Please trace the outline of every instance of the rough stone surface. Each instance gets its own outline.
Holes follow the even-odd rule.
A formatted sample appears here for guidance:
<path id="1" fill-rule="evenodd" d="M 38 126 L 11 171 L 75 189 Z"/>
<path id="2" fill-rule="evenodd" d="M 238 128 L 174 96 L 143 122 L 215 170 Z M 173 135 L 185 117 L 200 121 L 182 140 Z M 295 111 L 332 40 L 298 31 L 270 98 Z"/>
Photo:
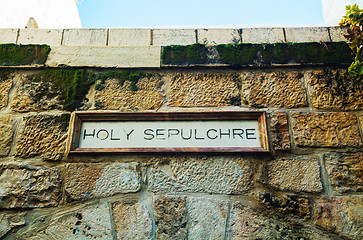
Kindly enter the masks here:
<path id="1" fill-rule="evenodd" d="M 295 72 L 289 72 L 285 73 L 281 72 L 263 73 L 259 73 L 248 73 L 243 77 L 242 88 L 242 104 L 245 105 L 255 107 L 274 107 L 295 108 L 307 106 L 306 92 L 303 85 L 302 80 L 303 75 Z"/>
<path id="2" fill-rule="evenodd" d="M 272 187 L 278 189 L 282 191 L 305 192 L 322 192 L 322 185 L 320 177 L 320 167 L 317 160 L 313 158 L 301 157 L 297 157 L 295 158 L 282 158 L 274 160 L 268 163 L 267 170 L 267 183 Z"/>
<path id="3" fill-rule="evenodd" d="M 33 29 L 27 28 L 29 29 L 20 29 L 19 31 L 18 44 L 46 44 L 51 46 L 54 45 L 61 45 L 62 38 L 62 34 L 63 30 L 55 29 Z"/>
<path id="4" fill-rule="evenodd" d="M 201 44 L 211 45 L 224 44 L 232 44 L 241 43 L 241 37 L 238 29 L 198 29 L 197 31 L 197 35 L 198 43 Z"/>
<path id="5" fill-rule="evenodd" d="M 4 79 L 0 78 L 0 110 L 7 106 L 9 98 L 8 100 L 8 98 L 9 92 L 12 86 L 12 80 L 10 76 L 8 76 L 7 79 Z M 1 68 L 0 70 L 1 72 Z"/>
<path id="6" fill-rule="evenodd" d="M 167 96 L 172 106 L 182 106 L 186 107 L 201 106 L 217 106 L 240 105 L 240 79 L 238 75 L 234 74 L 218 74 L 210 73 L 204 74 L 184 73 L 180 73 L 173 76 L 169 84 L 170 86 Z"/>
<path id="7" fill-rule="evenodd" d="M 285 42 L 285 40 L 284 33 L 282 28 L 243 28 L 242 31 L 242 39 L 243 43 L 272 43 Z"/>
<path id="8" fill-rule="evenodd" d="M 225 234 L 226 230 L 226 225 L 227 221 L 229 204 L 227 200 L 211 199 L 199 197 L 187 197 L 188 221 L 188 239 L 224 239 Z"/>
<path id="9" fill-rule="evenodd" d="M 291 114 L 291 120 L 293 137 L 297 146 L 302 147 L 358 147 L 362 145 L 362 140 L 358 129 L 357 120 L 355 116 L 349 113 L 341 112 L 322 113 L 304 112 L 296 112 Z"/>
<path id="10" fill-rule="evenodd" d="M 230 157 L 212 157 L 200 159 L 193 157 L 172 157 L 163 159 L 164 161 L 155 166 L 150 168 L 147 185 L 149 190 L 155 192 L 203 192 L 221 194 L 240 194 L 248 191 L 253 183 L 252 177 L 253 175 L 253 168 L 251 162 L 248 160 L 238 157 L 228 156 Z M 165 162 L 169 162 L 168 166 Z"/>
<path id="11" fill-rule="evenodd" d="M 54 46 L 51 51 L 45 64 L 50 67 L 62 67 L 66 66 L 75 67 L 97 67 L 120 68 L 156 68 L 160 67 L 160 54 L 161 48 L 157 46 L 146 46 L 124 47 L 92 47 L 86 46 L 82 47 L 78 46 Z"/>
<path id="12" fill-rule="evenodd" d="M 151 42 L 151 30 L 149 29 L 130 29 L 126 28 L 124 29 L 109 29 L 109 35 L 108 46 L 149 46 Z"/>
<path id="13" fill-rule="evenodd" d="M 63 41 L 62 45 L 69 46 L 106 46 L 107 36 L 107 29 L 65 29 L 63 35 Z"/>
<path id="14" fill-rule="evenodd" d="M 20 227 L 25 225 L 25 219 L 23 214 L 10 214 L 0 213 L 0 238 L 1 238 L 7 234 L 8 232 L 17 227 Z"/>
<path id="15" fill-rule="evenodd" d="M 336 191 L 341 193 L 350 192 L 363 192 L 363 153 L 357 153 L 355 154 L 325 154 L 324 157 L 326 167 L 330 182 L 330 183 Z"/>
<path id="16" fill-rule="evenodd" d="M 111 164 L 68 164 L 64 172 L 64 183 L 65 191 L 68 197 L 68 200 L 84 200 L 97 197 L 105 197 L 114 195 L 120 193 L 136 192 L 140 190 L 140 174 L 135 163 L 115 163 Z"/>
<path id="17" fill-rule="evenodd" d="M 271 135 L 270 133 L 271 140 L 273 144 L 274 149 L 276 150 L 291 151 L 290 136 L 288 129 L 288 120 L 286 112 L 282 111 L 276 111 L 271 113 L 270 118 L 270 123 Z"/>
<path id="18" fill-rule="evenodd" d="M 118 239 L 130 239 L 137 240 L 152 239 L 153 231 L 152 219 L 145 205 L 141 203 L 121 202 L 114 202 L 113 205 L 113 216 L 116 228 L 117 236 Z"/>
<path id="19" fill-rule="evenodd" d="M 110 210 L 108 204 L 100 204 L 80 209 L 72 213 L 61 216 L 51 220 L 49 224 L 45 230 L 41 231 L 30 239 L 48 239 L 61 240 L 68 239 L 103 240 L 113 240 L 112 231 L 112 226 L 111 221 Z"/>
<path id="20" fill-rule="evenodd" d="M 9 116 L 0 116 L 0 157 L 3 157 L 8 155 L 9 154 L 11 145 L 13 138 L 14 131 L 12 126 L 11 117 Z"/>
<path id="21" fill-rule="evenodd" d="M 298 28 L 285 28 L 286 37 L 286 41 L 289 42 L 318 42 L 322 41 L 325 42 L 329 42 L 330 40 L 328 30 L 328 28 L 324 27 L 300 27 Z"/>
<path id="22" fill-rule="evenodd" d="M 361 77 L 359 78 L 350 76 L 345 69 L 343 71 L 342 69 L 338 70 L 327 69 L 325 70 L 316 70 L 312 71 L 308 80 L 309 87 L 311 92 L 311 101 L 314 107 L 320 109 L 330 109 L 353 110 L 363 110 L 363 78 Z"/>
<path id="23" fill-rule="evenodd" d="M 186 205 L 186 201 L 185 197 L 179 196 L 172 197 L 166 196 L 156 196 L 153 201 L 154 209 L 154 215 L 156 227 L 156 239 L 164 240 L 165 239 L 187 239 L 187 221 L 186 217 L 187 213 Z"/>
<path id="24" fill-rule="evenodd" d="M 126 81 L 123 85 L 120 85 L 119 81 L 115 79 L 110 80 L 106 80 L 104 85 L 101 90 L 97 90 L 95 96 L 96 106 L 102 109 L 113 110 L 121 110 L 123 109 L 136 110 L 140 109 L 145 110 L 153 110 L 159 108 L 163 101 L 160 88 L 163 83 L 158 75 L 150 78 L 144 78 L 140 79 L 136 85 L 138 89 L 135 91 L 130 90 L 129 86 L 130 82 Z"/>
<path id="25" fill-rule="evenodd" d="M 56 206 L 58 203 L 61 192 L 60 186 L 61 184 L 60 171 L 54 168 L 31 167 L 27 165 L 22 165 L 13 163 L 15 164 L 0 164 L 0 208 L 32 208 Z"/>
<path id="26" fill-rule="evenodd" d="M 20 75 L 18 81 L 17 87 L 11 102 L 11 109 L 16 112 L 24 112 L 48 110 L 54 110 L 52 109 L 62 110 L 64 102 L 60 100 L 59 96 L 59 92 L 54 88 L 51 81 L 47 82 L 41 82 L 39 78 L 35 78 L 33 74 L 28 75 Z"/>
<path id="27" fill-rule="evenodd" d="M 334 27 L 329 27 L 330 37 L 331 35 L 331 40 L 334 42 L 344 41 L 348 41 L 348 40 L 344 38 L 344 34 L 348 33 L 347 32 L 347 29 L 345 27 L 341 27 L 338 26 Z"/>
<path id="28" fill-rule="evenodd" d="M 18 31 L 18 29 L 0 29 L 0 44 L 15 43 L 16 43 Z"/>
<path id="29" fill-rule="evenodd" d="M 315 200 L 314 211 L 314 219 L 315 225 L 327 231 L 336 233 L 345 239 L 354 239 L 359 240 L 363 235 L 363 223 L 362 218 L 363 200 L 363 196 L 352 196 L 350 197 L 334 197 L 318 198 Z"/>
<path id="30" fill-rule="evenodd" d="M 45 160 L 61 160 L 65 153 L 66 142 L 68 134 L 68 128 L 70 116 L 69 114 L 58 114 L 54 115 L 42 114 L 28 114 L 23 117 L 23 122 L 20 127 L 19 134 L 17 142 L 15 155 L 27 158 L 41 155 L 40 156 Z"/>
<path id="31" fill-rule="evenodd" d="M 186 45 L 195 44 L 196 42 L 196 34 L 194 29 L 153 29 L 153 34 L 152 32 L 153 40 L 153 45 L 158 46 L 179 45 Z"/>

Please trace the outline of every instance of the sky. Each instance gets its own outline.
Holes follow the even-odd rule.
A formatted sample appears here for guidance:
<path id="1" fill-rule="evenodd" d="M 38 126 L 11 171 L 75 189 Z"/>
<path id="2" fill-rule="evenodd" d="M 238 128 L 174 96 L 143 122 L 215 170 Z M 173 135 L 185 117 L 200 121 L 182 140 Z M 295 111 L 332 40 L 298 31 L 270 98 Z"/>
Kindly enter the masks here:
<path id="1" fill-rule="evenodd" d="M 135 27 L 208 27 L 269 26 L 323 26 L 324 22 L 322 11 L 321 0 L 222 0 L 185 0 L 181 1 L 163 0 L 83 0 L 78 4 L 78 8 L 83 28 L 112 28 Z"/>

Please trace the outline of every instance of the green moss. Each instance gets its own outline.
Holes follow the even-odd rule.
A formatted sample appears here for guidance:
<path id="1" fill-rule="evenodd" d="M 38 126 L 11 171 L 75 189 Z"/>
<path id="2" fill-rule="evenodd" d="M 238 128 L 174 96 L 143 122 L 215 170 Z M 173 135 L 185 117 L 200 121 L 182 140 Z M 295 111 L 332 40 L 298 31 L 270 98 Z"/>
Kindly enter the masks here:
<path id="1" fill-rule="evenodd" d="M 129 89 L 132 91 L 137 91 L 138 89 L 137 84 L 140 78 L 146 77 L 149 78 L 153 76 L 153 74 L 151 73 L 132 73 L 128 71 L 119 72 L 115 71 L 111 71 L 104 73 L 96 74 L 96 78 L 100 81 L 95 85 L 95 89 L 101 91 L 104 87 L 105 80 L 110 79 L 115 79 L 119 80 L 120 87 L 124 85 L 125 81 L 130 81 Z"/>
<path id="2" fill-rule="evenodd" d="M 207 59 L 207 54 L 208 52 L 206 46 L 203 44 L 192 44 L 194 45 L 189 45 L 185 46 L 177 45 L 167 46 L 162 48 L 162 55 L 161 53 L 162 64 L 171 65 L 189 65 L 202 64 L 206 63 Z"/>
<path id="3" fill-rule="evenodd" d="M 54 97 L 59 96 L 61 101 L 64 101 L 64 109 L 71 111 L 81 106 L 85 96 L 88 92 L 90 87 L 95 81 L 95 75 L 91 72 L 84 70 L 44 70 L 34 76 L 34 81 L 38 81 L 42 82 L 43 88 L 38 90 L 37 95 L 33 96 L 37 101 L 45 96 Z"/>
<path id="4" fill-rule="evenodd" d="M 5 44 L 0 44 L 0 66 L 19 66 L 23 65 L 44 64 L 46 61 L 49 53 L 51 49 L 49 45 L 27 45 Z"/>

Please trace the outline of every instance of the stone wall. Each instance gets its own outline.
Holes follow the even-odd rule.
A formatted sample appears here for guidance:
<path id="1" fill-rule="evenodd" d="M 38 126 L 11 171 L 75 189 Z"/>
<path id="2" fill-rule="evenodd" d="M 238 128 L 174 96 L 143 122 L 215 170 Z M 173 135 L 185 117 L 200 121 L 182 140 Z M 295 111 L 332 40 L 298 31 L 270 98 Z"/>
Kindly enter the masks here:
<path id="1" fill-rule="evenodd" d="M 161 47 L 156 52 L 158 57 L 135 55 L 136 48 L 128 45 L 129 39 L 135 39 L 131 45 L 142 45 L 163 46 L 175 44 L 192 44 L 203 40 L 207 45 L 225 43 L 225 35 L 238 42 L 269 42 L 258 38 L 266 35 L 273 42 L 298 41 L 337 41 L 342 39 L 335 31 L 341 28 L 314 28 L 310 29 L 246 29 L 241 31 L 226 29 L 171 30 L 167 29 L 155 30 L 143 29 L 53 30 L 44 34 L 58 35 L 58 40 L 43 36 L 43 30 L 4 30 L 10 34 L 0 34 L 1 40 L 14 34 L 15 43 L 49 43 L 51 50 L 44 64 L 2 66 L 0 71 L 0 238 L 7 239 L 360 239 L 363 234 L 362 216 L 363 190 L 363 78 L 351 78 L 346 72 L 347 64 L 286 64 L 263 66 L 258 64 L 247 66 L 224 65 L 220 66 L 161 66 Z M 254 111 L 267 111 L 270 153 L 211 154 L 183 153 L 88 155 L 66 156 L 66 145 L 69 135 L 70 114 L 74 111 L 175 112 L 222 111 Z M 52 65 L 47 63 L 77 39 L 79 52 L 78 59 L 87 57 L 87 46 L 93 54 L 102 53 L 100 58 L 94 57 L 75 68 L 64 68 L 67 64 Z M 112 67 L 101 57 L 108 54 L 114 61 L 127 62 L 127 56 L 137 63 L 141 59 L 153 59 L 154 65 L 129 65 L 124 69 L 117 64 Z M 125 51 L 126 59 L 116 60 L 120 51 Z M 71 55 L 63 55 L 63 60 L 72 61 Z M 97 41 L 106 46 L 93 49 Z M 100 62 L 105 61 L 106 69 Z"/>

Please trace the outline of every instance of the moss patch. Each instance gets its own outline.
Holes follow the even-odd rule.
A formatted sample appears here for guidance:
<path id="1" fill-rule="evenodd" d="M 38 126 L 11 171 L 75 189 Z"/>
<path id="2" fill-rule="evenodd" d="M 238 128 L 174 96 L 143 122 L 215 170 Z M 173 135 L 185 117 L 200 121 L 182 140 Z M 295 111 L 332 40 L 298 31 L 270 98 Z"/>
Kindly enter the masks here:
<path id="1" fill-rule="evenodd" d="M 192 45 L 183 46 L 177 45 L 167 46 L 162 48 L 162 55 L 161 53 L 162 64 L 171 65 L 188 65 L 201 64 L 205 64 L 207 60 L 207 54 L 208 52 L 206 46 L 202 44 L 194 44 Z"/>
<path id="2" fill-rule="evenodd" d="M 132 91 L 137 91 L 138 89 L 137 84 L 140 78 L 146 77 L 150 77 L 154 74 L 146 73 L 134 73 L 127 71 L 120 72 L 114 71 L 109 71 L 109 72 L 97 74 L 96 79 L 101 80 L 96 84 L 95 89 L 98 90 L 102 90 L 104 87 L 105 80 L 110 79 L 118 79 L 119 81 L 120 87 L 121 85 L 122 87 L 125 82 L 126 81 L 130 81 L 129 89 Z"/>
<path id="3" fill-rule="evenodd" d="M 44 64 L 46 61 L 49 53 L 51 49 L 49 45 L 27 45 L 5 44 L 0 44 L 0 66 L 19 66 L 23 65 Z"/>

